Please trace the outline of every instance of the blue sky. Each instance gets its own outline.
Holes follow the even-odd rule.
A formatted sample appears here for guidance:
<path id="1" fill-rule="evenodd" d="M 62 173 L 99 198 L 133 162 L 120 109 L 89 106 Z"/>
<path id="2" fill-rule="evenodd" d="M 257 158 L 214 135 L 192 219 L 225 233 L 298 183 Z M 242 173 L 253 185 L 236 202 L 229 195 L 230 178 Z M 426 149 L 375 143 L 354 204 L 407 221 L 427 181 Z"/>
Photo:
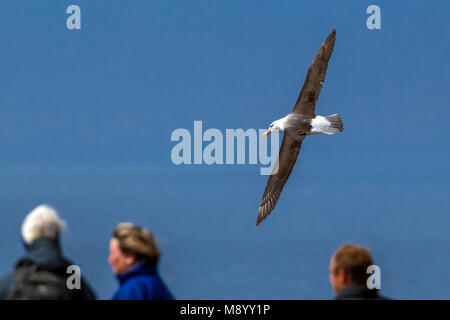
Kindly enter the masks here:
<path id="1" fill-rule="evenodd" d="M 287 299 L 332 297 L 326 273 L 329 256 L 344 241 L 354 241 L 370 246 L 386 271 L 386 290 L 395 298 L 450 298 L 439 278 L 449 258 L 430 254 L 440 247 L 449 249 L 449 154 L 450 80 L 449 1 L 374 1 L 169 1 L 4 1 L 0 2 L 0 111 L 0 215 L 6 226 L 0 237 L 1 271 L 6 272 L 21 253 L 20 243 L 13 247 L 23 216 L 41 201 L 55 206 L 70 225 L 65 240 L 68 254 L 82 265 L 102 298 L 108 298 L 116 286 L 106 263 L 108 237 L 115 224 L 126 219 L 142 224 L 159 234 L 165 255 L 160 270 L 179 298 L 266 298 Z M 257 230 L 254 226 L 258 205 L 267 178 L 259 175 L 259 166 L 174 166 L 170 159 L 172 131 L 177 128 L 193 129 L 193 120 L 203 120 L 203 128 L 265 128 L 274 120 L 288 114 L 295 102 L 313 57 L 332 28 L 337 28 L 336 44 L 316 112 L 325 115 L 339 112 L 344 122 L 344 133 L 334 136 L 312 136 L 304 142 L 299 160 L 274 213 Z M 67 31 L 65 10 L 72 3 L 81 7 L 82 30 Z M 367 30 L 365 9 L 372 4 L 380 5 L 382 30 Z M 410 284 L 407 260 L 437 276 L 433 280 L 426 277 Z M 413 254 L 420 247 L 424 252 L 420 258 Z M 240 266 L 230 262 L 243 261 Z"/>

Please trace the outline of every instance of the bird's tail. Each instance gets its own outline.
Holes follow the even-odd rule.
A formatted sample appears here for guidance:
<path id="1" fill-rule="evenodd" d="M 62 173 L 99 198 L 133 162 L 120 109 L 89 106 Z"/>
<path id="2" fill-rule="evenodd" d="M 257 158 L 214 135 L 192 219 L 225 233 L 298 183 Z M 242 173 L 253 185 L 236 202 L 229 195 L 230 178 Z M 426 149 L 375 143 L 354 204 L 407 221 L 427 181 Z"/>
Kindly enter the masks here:
<path id="1" fill-rule="evenodd" d="M 326 119 L 330 124 L 327 126 L 321 129 L 321 132 L 330 135 L 335 134 L 338 132 L 342 132 L 343 130 L 343 123 L 341 118 L 338 114 L 334 114 L 325 117 Z"/>

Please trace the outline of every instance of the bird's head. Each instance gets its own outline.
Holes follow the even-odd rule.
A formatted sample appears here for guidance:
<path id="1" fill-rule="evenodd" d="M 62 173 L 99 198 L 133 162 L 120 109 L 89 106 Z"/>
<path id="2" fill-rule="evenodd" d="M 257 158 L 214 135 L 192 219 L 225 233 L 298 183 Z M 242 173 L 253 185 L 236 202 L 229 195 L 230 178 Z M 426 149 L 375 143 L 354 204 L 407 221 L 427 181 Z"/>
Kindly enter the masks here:
<path id="1" fill-rule="evenodd" d="M 273 122 L 272 122 L 268 129 L 263 135 L 263 136 L 267 136 L 269 134 L 273 132 L 284 132 L 284 119 L 280 119 Z"/>

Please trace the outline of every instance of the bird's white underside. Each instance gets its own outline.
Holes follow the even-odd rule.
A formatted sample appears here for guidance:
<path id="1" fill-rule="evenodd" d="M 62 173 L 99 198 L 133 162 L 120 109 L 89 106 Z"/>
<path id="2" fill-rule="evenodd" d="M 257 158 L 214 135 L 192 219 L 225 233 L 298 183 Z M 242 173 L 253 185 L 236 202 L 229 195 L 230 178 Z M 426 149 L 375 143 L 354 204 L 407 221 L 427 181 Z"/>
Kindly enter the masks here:
<path id="1" fill-rule="evenodd" d="M 323 129 L 328 128 L 330 125 L 331 124 L 325 117 L 321 116 L 316 116 L 315 118 L 311 120 L 311 124 L 312 128 L 311 129 L 311 133 L 319 133 L 323 132 Z"/>

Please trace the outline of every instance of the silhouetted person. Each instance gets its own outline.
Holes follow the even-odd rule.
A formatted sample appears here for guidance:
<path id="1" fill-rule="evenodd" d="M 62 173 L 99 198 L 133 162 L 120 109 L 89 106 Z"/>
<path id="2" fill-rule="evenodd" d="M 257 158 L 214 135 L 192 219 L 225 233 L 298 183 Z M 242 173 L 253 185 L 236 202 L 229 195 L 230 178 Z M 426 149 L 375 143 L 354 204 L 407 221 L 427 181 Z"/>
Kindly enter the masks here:
<path id="1" fill-rule="evenodd" d="M 26 255 L 17 262 L 13 273 L 8 274 L 0 279 L 0 299 L 31 300 L 95 300 L 95 295 L 86 282 L 80 277 L 79 288 L 67 285 L 72 281 L 68 278 L 74 274 L 72 270 L 68 270 L 68 267 L 74 264 L 62 255 L 59 239 L 60 234 L 63 230 L 65 226 L 65 222 L 61 220 L 56 211 L 51 207 L 44 205 L 40 205 L 27 215 L 22 225 L 21 232 L 22 240 L 26 250 Z"/>
<path id="2" fill-rule="evenodd" d="M 118 278 L 120 286 L 112 300 L 174 300 L 173 296 L 158 274 L 157 267 L 160 255 L 155 236 L 143 228 L 127 223 L 121 223 L 116 228 L 110 241 L 110 256 L 108 260 L 112 267 L 114 273 Z"/>
<path id="3" fill-rule="evenodd" d="M 332 257 L 330 263 L 330 281 L 335 293 L 335 300 L 356 299 L 387 299 L 379 294 L 377 289 L 369 289 L 367 285 L 367 281 L 370 276 L 367 272 L 368 267 L 374 264 L 369 250 L 365 248 L 352 244 L 345 244 L 336 251 Z"/>

